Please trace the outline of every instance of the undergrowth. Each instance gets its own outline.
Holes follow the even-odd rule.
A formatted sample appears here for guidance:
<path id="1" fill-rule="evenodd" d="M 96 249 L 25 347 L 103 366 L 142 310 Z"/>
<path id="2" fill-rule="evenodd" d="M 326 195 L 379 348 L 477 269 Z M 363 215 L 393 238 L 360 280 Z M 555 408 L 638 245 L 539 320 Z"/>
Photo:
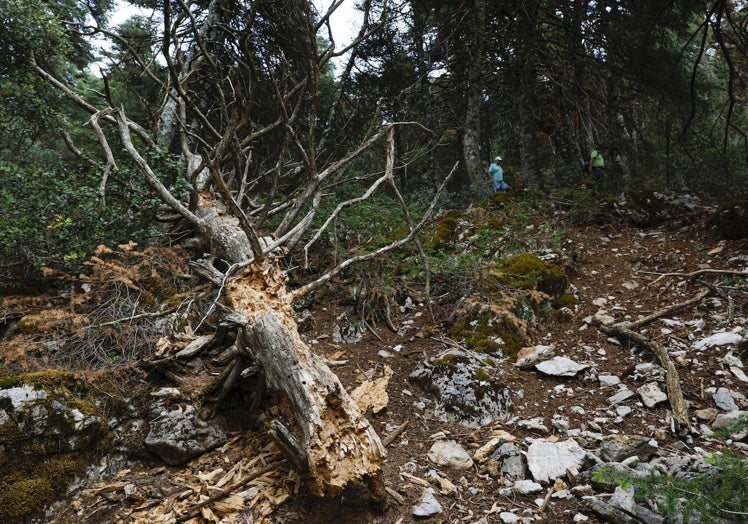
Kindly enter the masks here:
<path id="1" fill-rule="evenodd" d="M 720 452 L 704 457 L 705 462 L 711 466 L 708 473 L 690 476 L 676 476 L 664 475 L 654 471 L 643 477 L 638 477 L 610 469 L 604 469 L 596 474 L 598 481 L 614 482 L 623 487 L 635 487 L 635 498 L 639 501 L 650 501 L 660 513 L 673 517 L 681 516 L 683 522 L 696 522 L 707 524 L 726 522 L 748 522 L 748 458 L 726 449 Z M 714 436 L 725 437 L 748 430 L 748 415 L 743 415 L 729 427 L 718 430 Z"/>

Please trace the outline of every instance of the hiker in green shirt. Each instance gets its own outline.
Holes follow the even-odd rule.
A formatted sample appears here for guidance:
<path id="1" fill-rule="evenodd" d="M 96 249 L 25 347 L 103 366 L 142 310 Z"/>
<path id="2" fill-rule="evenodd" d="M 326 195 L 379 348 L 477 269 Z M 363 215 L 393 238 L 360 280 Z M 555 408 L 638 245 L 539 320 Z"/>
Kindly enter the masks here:
<path id="1" fill-rule="evenodd" d="M 597 149 L 593 150 L 590 155 L 590 159 L 588 169 L 588 173 L 590 173 L 598 183 L 608 176 L 605 167 L 605 162 L 603 154 L 607 152 L 607 147 L 604 145 L 599 145 Z"/>

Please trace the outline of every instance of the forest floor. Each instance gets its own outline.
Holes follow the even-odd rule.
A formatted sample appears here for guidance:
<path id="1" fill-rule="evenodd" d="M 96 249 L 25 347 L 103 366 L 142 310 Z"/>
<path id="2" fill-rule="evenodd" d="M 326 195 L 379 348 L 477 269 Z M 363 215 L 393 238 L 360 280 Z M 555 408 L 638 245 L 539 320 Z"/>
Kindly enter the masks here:
<path id="1" fill-rule="evenodd" d="M 430 335 L 439 332 L 423 308 L 394 319 L 397 325 L 413 320 L 407 335 L 403 337 L 387 329 L 376 330 L 381 340 L 368 333 L 360 343 L 341 347 L 328 341 L 338 314 L 346 309 L 333 306 L 315 313 L 315 333 L 309 333 L 322 341 L 314 348 L 334 360 L 347 360 L 347 364 L 334 369 L 348 389 L 356 387 L 369 375 L 377 375 L 385 364 L 394 370 L 387 389 L 389 400 L 386 410 L 369 418 L 382 436 L 406 421 L 408 429 L 389 447 L 385 470 L 388 485 L 403 494 L 406 503 L 400 504 L 391 499 L 387 513 L 381 516 L 367 510 L 358 496 L 325 501 L 301 496 L 279 508 L 275 522 L 395 524 L 420 521 L 410 513 L 420 494 L 421 486 L 400 476 L 406 464 L 415 463 L 417 476 L 426 479 L 428 470 L 439 469 L 425 456 L 437 437 L 454 439 L 471 452 L 488 442 L 495 430 L 504 430 L 519 439 L 550 437 L 548 432 L 522 427 L 519 422 L 539 418 L 556 437 L 565 438 L 550 425 L 555 414 L 568 417 L 571 428 L 588 427 L 591 420 L 602 416 L 599 429 L 605 434 L 657 436 L 660 447 L 666 448 L 678 440 L 669 431 L 667 402 L 650 409 L 639 405 L 622 423 L 614 424 L 605 398 L 610 394 L 581 379 L 547 377 L 536 371 L 507 368 L 507 382 L 514 391 L 521 389 L 523 398 L 517 399 L 508 422 L 472 430 L 430 418 L 428 410 L 415 407 L 422 393 L 407 378 L 421 362 L 444 351 L 448 347 Z M 595 366 L 600 374 L 616 375 L 626 381 L 638 363 L 657 362 L 656 357 L 609 338 L 582 320 L 604 308 L 620 322 L 628 315 L 634 319 L 687 300 L 697 293 L 700 285 L 674 275 L 655 281 L 665 274 L 681 275 L 702 269 L 743 269 L 748 263 L 748 243 L 744 241 L 718 242 L 712 240 L 701 219 L 678 230 L 598 227 L 570 228 L 567 237 L 573 241 L 573 265 L 566 268 L 580 296 L 579 308 L 571 320 L 543 325 L 544 335 L 535 343 L 556 345 L 556 354 Z M 438 470 L 460 489 L 451 495 L 437 495 L 445 511 L 427 520 L 440 523 L 475 522 L 484 516 L 487 522 L 499 522 L 499 511 L 510 510 L 520 515 L 525 508 L 536 510 L 535 495 L 499 497 L 500 481 L 478 468 L 457 474 Z M 723 365 L 713 358 L 707 366 L 690 369 L 679 366 L 682 388 L 692 410 L 710 406 L 712 398 L 703 391 L 718 384 Z M 572 522 L 577 512 L 589 517 L 589 522 L 599 522 L 580 497 L 572 500 L 555 501 L 547 506 L 541 521 L 551 523 Z M 723 311 L 705 311 L 702 304 L 674 313 L 683 322 L 706 318 L 708 323 L 715 324 L 719 319 L 708 320 L 711 312 L 719 317 Z M 654 340 L 680 335 L 659 333 L 662 323 L 652 328 Z M 744 307 L 748 297 L 744 286 L 737 307 Z M 384 360 L 379 354 L 383 348 L 395 356 Z M 736 388 L 748 396 L 748 383 Z M 583 408 L 583 415 L 569 409 L 572 405 Z M 690 445 L 715 446 L 698 440 Z M 390 350 L 397 346 L 403 346 L 397 354 Z"/>
<path id="2" fill-rule="evenodd" d="M 611 392 L 585 377 L 559 378 L 506 364 L 506 383 L 512 392 L 514 405 L 508 420 L 473 429 L 436 420 L 423 393 L 408 377 L 421 363 L 449 348 L 444 337 L 451 308 L 428 310 L 414 290 L 412 307 L 392 308 L 391 318 L 397 333 L 383 323 L 364 331 L 361 342 L 334 343 L 332 335 L 341 313 L 357 318 L 345 289 L 338 294 L 310 306 L 313 321 L 301 334 L 317 354 L 326 358 L 349 391 L 392 370 L 386 389 L 386 408 L 366 415 L 383 439 L 405 423 L 405 429 L 388 446 L 384 467 L 386 486 L 391 490 L 384 513 L 370 504 L 365 486 L 352 486 L 339 497 L 322 499 L 311 496 L 285 462 L 270 469 L 257 489 L 266 491 L 261 509 L 234 515 L 228 522 L 394 524 L 425 521 L 412 514 L 426 484 L 434 487 L 443 512 L 424 520 L 436 523 L 500 522 L 501 511 L 536 515 L 542 522 L 573 522 L 575 515 L 585 515 L 589 522 L 599 522 L 583 498 L 552 499 L 540 515 L 536 501 L 546 494 L 501 496 L 502 480 L 480 464 L 460 473 L 436 467 L 426 455 L 437 438 L 455 440 L 471 454 L 501 429 L 517 439 L 567 438 L 550 423 L 556 414 L 566 416 L 571 428 L 592 428 L 605 434 L 643 435 L 656 438 L 661 449 L 682 445 L 670 430 L 667 402 L 650 409 L 634 402 L 632 413 L 615 423 L 605 399 Z M 653 355 L 610 338 L 583 320 L 605 308 L 617 321 L 649 314 L 692 298 L 703 286 L 688 274 L 700 270 L 744 270 L 748 263 L 748 241 L 715 241 L 706 228 L 704 217 L 694 218 L 676 228 L 639 229 L 626 225 L 567 227 L 561 263 L 580 299 L 576 311 L 566 319 L 543 323 L 534 344 L 555 345 L 557 354 L 594 367 L 601 374 L 616 375 L 635 389 L 645 382 L 634 374 L 636 364 L 657 361 Z M 182 491 L 195 484 L 215 481 L 236 465 L 261 452 L 267 454 L 266 465 L 280 456 L 268 446 L 264 415 L 250 425 L 242 424 L 240 414 L 227 411 L 222 413 L 230 430 L 229 444 L 177 468 L 154 463 L 134 463 L 100 486 L 81 486 L 48 512 L 46 521 L 60 524 L 78 522 L 83 514 L 89 524 L 109 522 L 176 522 L 172 510 Z M 691 411 L 712 405 L 705 388 L 720 386 L 725 364 L 713 357 L 692 366 L 688 357 L 677 362 L 683 392 Z M 704 320 L 698 339 L 713 333 L 725 319 L 726 301 L 710 301 L 686 307 L 669 315 L 681 327 L 695 320 Z M 646 335 L 666 345 L 673 341 L 691 344 L 695 327 L 672 328 L 653 322 Z M 748 296 L 744 279 L 732 294 L 738 316 L 744 316 Z M 714 448 L 723 445 L 693 435 L 684 440 L 687 446 Z M 158 485 L 159 498 L 137 496 L 138 491 Z M 748 383 L 732 382 L 730 388 L 748 396 Z M 541 420 L 547 431 L 526 422 L 534 419 Z M 210 515 L 204 514 L 191 522 L 209 522 Z M 206 368 L 195 368 L 195 381 Z M 123 486 L 132 485 L 129 496 Z"/>

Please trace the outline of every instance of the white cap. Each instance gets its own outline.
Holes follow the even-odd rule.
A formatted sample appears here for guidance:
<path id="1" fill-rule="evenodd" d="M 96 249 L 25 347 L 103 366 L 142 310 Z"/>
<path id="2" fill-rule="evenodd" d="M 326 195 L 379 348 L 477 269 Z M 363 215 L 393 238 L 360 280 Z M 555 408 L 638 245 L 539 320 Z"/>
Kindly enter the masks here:
<path id="1" fill-rule="evenodd" d="M 495 161 L 501 161 L 503 160 L 502 157 L 498 156 L 496 158 L 495 156 Z"/>

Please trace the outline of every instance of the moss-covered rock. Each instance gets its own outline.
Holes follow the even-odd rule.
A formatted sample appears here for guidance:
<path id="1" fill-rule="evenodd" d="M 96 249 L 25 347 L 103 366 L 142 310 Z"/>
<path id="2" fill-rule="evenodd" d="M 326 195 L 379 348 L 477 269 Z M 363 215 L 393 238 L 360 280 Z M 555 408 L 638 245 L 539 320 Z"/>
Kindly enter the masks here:
<path id="1" fill-rule="evenodd" d="M 47 479 L 39 478 L 34 478 L 16 482 L 4 487 L 0 492 L 0 521 L 5 522 L 20 522 L 25 517 L 43 509 L 45 505 L 52 501 L 54 495 L 54 491 L 50 483 Z"/>
<path id="2" fill-rule="evenodd" d="M 511 358 L 523 347 L 529 343 L 521 322 L 508 311 L 504 312 L 489 308 L 476 308 L 472 311 L 466 312 L 448 331 L 449 336 L 464 343 L 471 349 L 480 353 L 490 355 L 502 355 Z"/>
<path id="3" fill-rule="evenodd" d="M 51 371 L 4 377 L 0 391 L 0 464 L 3 474 L 0 483 L 0 522 L 22 521 L 52 501 L 55 495 L 63 492 L 70 481 L 85 471 L 86 465 L 106 444 L 111 436 L 107 426 L 106 418 L 92 402 L 86 399 L 88 392 L 83 378 L 73 373 Z"/>
<path id="4" fill-rule="evenodd" d="M 495 271 L 489 273 L 489 278 L 493 277 L 500 284 L 519 289 L 534 289 L 547 294 L 552 297 L 557 297 L 564 293 L 568 286 L 569 280 L 563 269 L 554 264 L 545 262 L 536 256 L 528 253 L 524 253 L 496 262 Z"/>
<path id="5" fill-rule="evenodd" d="M 447 422 L 453 422 L 470 427 L 477 427 L 508 417 L 512 402 L 510 392 L 503 380 L 503 374 L 495 359 L 473 352 L 457 349 L 451 349 L 424 363 L 410 375 L 410 379 L 436 400 L 434 415 L 437 419 Z"/>
<path id="6" fill-rule="evenodd" d="M 748 238 L 748 196 L 744 196 L 729 200 L 720 205 L 714 214 L 710 219 L 708 224 L 720 239 L 733 240 L 737 239 Z"/>

